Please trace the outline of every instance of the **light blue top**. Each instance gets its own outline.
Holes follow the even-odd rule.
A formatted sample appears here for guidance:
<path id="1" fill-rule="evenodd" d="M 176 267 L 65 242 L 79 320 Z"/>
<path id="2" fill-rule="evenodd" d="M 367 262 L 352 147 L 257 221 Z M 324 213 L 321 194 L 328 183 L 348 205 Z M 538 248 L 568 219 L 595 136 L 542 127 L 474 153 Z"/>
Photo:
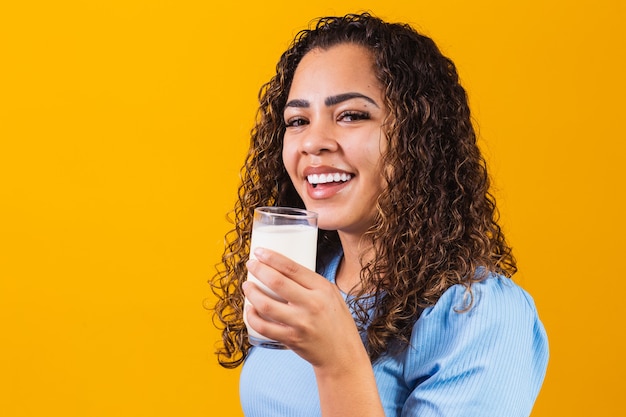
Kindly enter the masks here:
<path id="1" fill-rule="evenodd" d="M 386 416 L 445 417 L 506 417 L 529 416 L 545 375 L 548 359 L 548 346 L 547 337 L 531 296 L 510 279 L 495 275 L 473 286 L 474 305 L 470 311 L 463 313 L 454 310 L 464 303 L 465 288 L 459 285 L 449 288 L 434 306 L 426 309 L 414 325 L 410 346 L 403 352 L 394 356 L 384 355 L 372 365 Z M 321 416 L 316 380 L 311 365 L 289 350 L 275 350 L 263 348 L 252 348 L 244 364 L 240 378 L 240 401 L 246 417 L 317 417 Z M 337 256 L 323 274 L 333 283 L 340 257 Z"/>

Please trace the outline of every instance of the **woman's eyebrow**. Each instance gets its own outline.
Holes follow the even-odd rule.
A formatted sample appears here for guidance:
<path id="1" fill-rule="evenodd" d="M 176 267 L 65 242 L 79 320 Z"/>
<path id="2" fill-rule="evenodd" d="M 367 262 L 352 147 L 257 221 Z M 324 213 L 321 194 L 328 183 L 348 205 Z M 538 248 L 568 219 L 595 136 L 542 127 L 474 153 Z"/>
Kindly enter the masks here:
<path id="1" fill-rule="evenodd" d="M 325 105 L 329 107 L 343 102 L 349 100 L 353 99 L 358 98 L 364 99 L 372 104 L 378 108 L 380 106 L 371 98 L 363 94 L 355 92 L 349 92 L 327 97 L 324 102 Z M 310 102 L 306 100 L 302 99 L 294 99 L 286 103 L 285 108 L 291 107 L 300 108 L 306 108 L 310 107 Z"/>
<path id="2" fill-rule="evenodd" d="M 307 100 L 301 99 L 294 99 L 286 103 L 285 108 L 290 107 L 303 108 L 307 108 L 311 105 L 310 104 Z"/>
<path id="3" fill-rule="evenodd" d="M 325 98 L 325 105 L 330 106 L 335 105 L 348 100 L 356 98 L 360 98 L 364 99 L 377 107 L 379 107 L 377 103 L 371 98 L 363 94 L 355 92 L 350 92 L 332 96 Z"/>

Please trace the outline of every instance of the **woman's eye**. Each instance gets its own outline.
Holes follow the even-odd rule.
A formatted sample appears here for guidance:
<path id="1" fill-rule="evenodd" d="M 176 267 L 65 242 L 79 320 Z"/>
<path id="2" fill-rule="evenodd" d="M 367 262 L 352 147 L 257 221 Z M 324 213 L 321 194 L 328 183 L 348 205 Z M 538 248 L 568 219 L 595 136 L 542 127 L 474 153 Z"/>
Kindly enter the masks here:
<path id="1" fill-rule="evenodd" d="M 308 123 L 306 119 L 299 117 L 292 117 L 294 118 L 286 119 L 285 123 L 287 127 L 297 127 L 302 126 Z"/>
<path id="2" fill-rule="evenodd" d="M 340 114 L 338 119 L 342 121 L 353 122 L 351 121 L 365 120 L 370 118 L 370 114 L 367 112 L 347 111 Z"/>

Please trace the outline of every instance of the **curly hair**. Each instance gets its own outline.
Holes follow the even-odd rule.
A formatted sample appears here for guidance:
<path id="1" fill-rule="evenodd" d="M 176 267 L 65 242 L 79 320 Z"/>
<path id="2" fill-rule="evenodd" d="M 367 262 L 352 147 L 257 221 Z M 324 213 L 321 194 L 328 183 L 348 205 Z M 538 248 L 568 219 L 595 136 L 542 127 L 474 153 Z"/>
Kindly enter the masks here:
<path id="1" fill-rule="evenodd" d="M 367 13 L 317 19 L 309 28 L 298 33 L 277 64 L 275 76 L 260 89 L 260 103 L 248 153 L 241 172 L 242 182 L 238 190 L 238 200 L 230 218 L 235 228 L 227 234 L 222 261 L 210 284 L 218 299 L 214 307 L 214 322 L 222 331 L 222 340 L 217 352 L 219 364 L 232 369 L 243 362 L 250 348 L 243 319 L 243 293 L 241 285 L 245 280 L 253 213 L 255 207 L 276 205 L 305 208 L 283 165 L 281 155 L 285 126 L 283 113 L 296 68 L 303 56 L 313 49 L 326 49 L 345 43 L 363 46 L 371 52 L 389 116 L 383 128 L 389 144 L 383 158 L 383 175 L 388 185 L 378 198 L 376 220 L 365 235 L 373 242 L 374 257 L 361 270 L 362 290 L 355 295 L 353 302 L 359 328 L 366 333 L 366 346 L 372 361 L 393 348 L 407 346 L 414 324 L 424 308 L 434 305 L 442 294 L 453 285 L 460 284 L 467 288 L 468 300 L 459 312 L 469 309 L 473 301 L 471 286 L 493 272 L 510 277 L 516 272 L 516 262 L 498 223 L 498 214 L 485 162 L 478 147 L 465 89 L 460 85 L 455 64 L 440 52 L 433 40 L 420 34 L 408 24 L 386 22 Z M 337 231 L 319 230 L 318 263 L 323 263 L 340 248 Z M 371 300 L 374 287 L 375 309 L 369 315 L 365 299 Z"/>

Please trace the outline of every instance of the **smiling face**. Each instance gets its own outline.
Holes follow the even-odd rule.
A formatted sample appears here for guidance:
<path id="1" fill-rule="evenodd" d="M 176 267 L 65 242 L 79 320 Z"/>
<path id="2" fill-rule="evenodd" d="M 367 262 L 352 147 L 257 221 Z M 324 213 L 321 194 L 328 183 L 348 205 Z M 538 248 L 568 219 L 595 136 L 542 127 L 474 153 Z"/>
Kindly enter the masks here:
<path id="1" fill-rule="evenodd" d="M 327 230 L 337 230 L 341 233 L 362 234 L 372 225 L 376 208 L 376 200 L 385 187 L 381 172 L 381 157 L 386 148 L 386 140 L 381 129 L 387 115 L 383 102 L 383 90 L 375 76 L 372 57 L 369 51 L 363 47 L 351 44 L 341 44 L 324 50 L 315 48 L 304 56 L 296 70 L 284 112 L 286 127 L 283 148 L 283 162 L 294 186 L 308 209 L 319 213 L 319 228 Z"/>

